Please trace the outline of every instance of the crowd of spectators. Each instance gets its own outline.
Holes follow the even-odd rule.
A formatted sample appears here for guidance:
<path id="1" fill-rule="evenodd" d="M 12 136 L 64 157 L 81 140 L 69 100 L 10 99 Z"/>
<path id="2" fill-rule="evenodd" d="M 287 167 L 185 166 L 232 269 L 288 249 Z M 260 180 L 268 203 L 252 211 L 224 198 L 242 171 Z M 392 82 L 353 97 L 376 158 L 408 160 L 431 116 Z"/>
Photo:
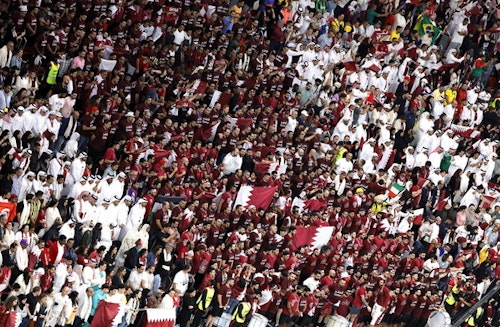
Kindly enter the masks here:
<path id="1" fill-rule="evenodd" d="M 227 1 L 131 0 L 12 0 L 0 2 L 0 264 L 0 326 L 89 326 L 101 300 L 121 304 L 114 326 L 138 325 L 145 307 L 177 311 L 178 326 L 223 326 L 225 312 L 236 326 L 244 326 L 258 313 L 277 326 L 325 326 L 333 314 L 354 326 L 424 326 L 433 310 L 455 320 L 500 280 L 500 168 L 498 154 L 500 116 L 497 98 L 500 19 L 496 3 L 489 1 L 456 1 L 236 0 Z M 232 206 L 242 185 L 277 187 L 270 207 Z M 295 245 L 298 227 L 335 227 L 329 243 L 317 248 Z M 464 321 L 465 326 L 500 326 L 498 295 Z"/>

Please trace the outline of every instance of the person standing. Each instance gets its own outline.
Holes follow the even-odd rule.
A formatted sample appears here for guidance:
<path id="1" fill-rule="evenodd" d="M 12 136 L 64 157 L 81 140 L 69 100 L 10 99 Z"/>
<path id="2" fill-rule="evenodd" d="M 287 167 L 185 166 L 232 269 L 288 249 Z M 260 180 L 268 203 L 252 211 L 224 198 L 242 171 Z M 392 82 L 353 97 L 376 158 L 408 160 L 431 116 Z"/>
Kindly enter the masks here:
<path id="1" fill-rule="evenodd" d="M 68 307 L 72 307 L 72 303 L 70 297 L 69 299 L 70 287 L 64 286 L 60 293 L 55 294 L 54 299 L 54 304 L 51 309 L 48 315 L 45 326 L 49 327 L 53 327 L 57 325 L 64 326 L 69 315 L 66 314 L 71 312 L 71 310 L 67 310 Z"/>
<path id="2" fill-rule="evenodd" d="M 191 270 L 191 266 L 190 264 L 186 264 L 181 271 L 177 272 L 173 279 L 172 288 L 180 292 L 180 296 L 184 296 L 188 288 L 189 282 L 189 271 Z"/>
<path id="3" fill-rule="evenodd" d="M 196 290 L 193 288 L 189 288 L 183 298 L 180 310 L 177 317 L 176 323 L 181 327 L 186 327 L 191 319 L 192 314 L 195 310 L 197 301 L 196 294 Z M 194 324 L 194 318 L 193 321 Z"/>
<path id="4" fill-rule="evenodd" d="M 74 327 L 80 327 L 86 325 L 90 316 L 92 309 L 92 303 L 94 292 L 92 287 L 87 287 L 84 292 L 81 293 L 78 299 L 78 311 L 76 315 L 75 320 L 73 324 Z"/>
<path id="5" fill-rule="evenodd" d="M 44 326 L 46 316 L 48 312 L 47 304 L 47 300 L 48 296 L 46 293 L 42 293 L 39 297 L 38 301 L 35 306 L 35 309 L 34 309 L 32 321 L 34 321 L 34 327 L 40 327 Z"/>
<path id="6" fill-rule="evenodd" d="M 379 289 L 377 293 L 376 292 L 375 302 L 371 311 L 371 315 L 372 319 L 370 325 L 371 326 L 375 326 L 379 324 L 382 320 L 391 300 L 390 291 L 386 284 L 385 279 L 380 279 L 378 283 Z"/>
<path id="7" fill-rule="evenodd" d="M 357 319 L 362 308 L 365 307 L 370 313 L 371 309 L 367 299 L 367 289 L 366 289 L 368 282 L 364 281 L 358 288 L 355 293 L 353 303 L 352 301 L 352 306 L 349 313 L 348 319 L 352 322 L 353 322 Z"/>
<path id="8" fill-rule="evenodd" d="M 468 25 L 469 21 L 468 18 L 464 18 L 462 22 L 458 24 L 458 25 L 454 31 L 451 38 L 451 41 L 445 53 L 448 54 L 449 51 L 460 48 L 466 35 L 468 34 Z"/>
<path id="9" fill-rule="evenodd" d="M 1 48 L 0 49 L 0 68 L 9 67 L 10 67 L 10 63 L 13 55 L 12 51 L 14 48 L 14 43 L 10 40 L 9 42 Z"/>
<path id="10" fill-rule="evenodd" d="M 229 277 L 226 282 L 219 288 L 217 292 L 216 302 L 213 307 L 212 311 L 210 313 L 206 322 L 206 327 L 212 327 L 213 324 L 216 317 L 220 317 L 223 314 L 224 310 L 228 308 L 229 303 L 232 293 L 232 289 L 234 285 L 234 278 Z"/>
<path id="11" fill-rule="evenodd" d="M 199 296 L 196 301 L 196 308 L 194 316 L 192 320 L 191 326 L 196 327 L 200 325 L 203 318 L 209 310 L 213 301 L 214 296 L 216 292 L 214 286 L 215 282 L 214 281 L 208 285 L 204 288 Z M 181 324 L 181 322 L 178 323 Z"/>

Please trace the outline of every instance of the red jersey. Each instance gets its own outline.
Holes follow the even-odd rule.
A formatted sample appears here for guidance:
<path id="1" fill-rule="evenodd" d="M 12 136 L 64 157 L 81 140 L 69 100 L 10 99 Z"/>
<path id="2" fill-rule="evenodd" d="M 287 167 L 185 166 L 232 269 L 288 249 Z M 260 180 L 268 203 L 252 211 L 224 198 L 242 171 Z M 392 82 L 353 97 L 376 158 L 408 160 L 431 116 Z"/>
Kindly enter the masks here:
<path id="1" fill-rule="evenodd" d="M 339 304 L 335 313 L 346 318 L 349 313 L 351 305 L 353 302 L 353 298 L 351 295 L 347 296 L 348 295 L 343 295 L 343 296 L 339 298 Z"/>
<path id="2" fill-rule="evenodd" d="M 377 304 L 385 308 L 387 308 L 391 300 L 390 292 L 388 288 L 385 286 L 383 286 L 379 291 L 377 294 L 376 301 Z"/>
<path id="3" fill-rule="evenodd" d="M 221 296 L 221 303 L 223 307 L 227 306 L 232 295 L 232 288 L 231 288 L 226 285 L 222 285 L 219 289 L 217 293 L 217 294 Z"/>
<path id="4" fill-rule="evenodd" d="M 286 297 L 287 301 L 286 305 L 283 309 L 283 313 L 289 316 L 294 316 L 299 314 L 299 310 L 300 298 L 295 292 L 289 292 Z"/>
<path id="5" fill-rule="evenodd" d="M 366 290 L 364 286 L 360 286 L 356 291 L 353 301 L 352 305 L 358 308 L 359 308 L 363 307 L 364 303 L 363 305 L 362 297 L 365 297 L 366 300 L 366 294 L 367 294 Z"/>

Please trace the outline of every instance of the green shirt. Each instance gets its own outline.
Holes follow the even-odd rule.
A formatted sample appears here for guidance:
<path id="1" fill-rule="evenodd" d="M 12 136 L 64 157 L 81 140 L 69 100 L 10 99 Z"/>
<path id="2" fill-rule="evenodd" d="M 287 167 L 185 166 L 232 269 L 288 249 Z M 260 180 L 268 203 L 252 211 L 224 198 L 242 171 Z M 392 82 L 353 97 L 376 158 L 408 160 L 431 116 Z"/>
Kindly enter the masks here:
<path id="1" fill-rule="evenodd" d="M 374 25 L 374 23 L 375 19 L 380 15 L 377 12 L 372 9 L 368 9 L 366 13 L 366 20 L 370 25 Z"/>
<path id="2" fill-rule="evenodd" d="M 326 9 L 326 2 L 322 0 L 317 0 L 315 3 L 315 9 L 323 14 L 325 13 Z"/>

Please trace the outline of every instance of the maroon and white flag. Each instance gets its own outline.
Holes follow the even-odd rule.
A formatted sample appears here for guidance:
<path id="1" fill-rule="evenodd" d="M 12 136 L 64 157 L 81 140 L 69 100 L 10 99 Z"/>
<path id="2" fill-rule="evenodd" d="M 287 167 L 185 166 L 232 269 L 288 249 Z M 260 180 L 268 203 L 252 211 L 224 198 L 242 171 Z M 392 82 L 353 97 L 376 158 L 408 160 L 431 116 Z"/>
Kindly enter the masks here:
<path id="1" fill-rule="evenodd" d="M 267 210 L 273 199 L 273 196 L 278 187 L 257 187 L 244 185 L 241 186 L 234 203 L 234 207 L 241 205 L 246 208 L 251 205 L 255 206 L 257 208 L 263 208 Z"/>
<path id="2" fill-rule="evenodd" d="M 93 327 L 112 326 L 114 321 L 118 314 L 120 310 L 120 304 L 106 301 L 102 300 L 97 307 L 91 325 Z"/>
<path id="3" fill-rule="evenodd" d="M 443 210 L 447 203 L 448 205 L 448 203 L 452 204 L 449 202 L 450 198 L 448 197 L 440 201 L 436 204 L 436 210 Z"/>
<path id="4" fill-rule="evenodd" d="M 481 206 L 479 206 L 483 209 L 486 209 L 491 206 L 494 201 L 495 203 L 496 198 L 495 196 L 487 195 L 483 195 L 482 198 Z"/>
<path id="5" fill-rule="evenodd" d="M 255 172 L 257 176 L 261 177 L 267 173 L 272 173 L 276 171 L 279 177 L 282 174 L 286 173 L 287 167 L 286 163 L 282 157 L 278 162 L 258 162 L 255 164 L 254 171 Z"/>
<path id="6" fill-rule="evenodd" d="M 231 129 L 232 129 L 236 126 L 240 128 L 253 127 L 253 122 L 251 118 L 230 118 L 229 120 L 231 125 Z"/>
<path id="7" fill-rule="evenodd" d="M 213 142 L 215 138 L 220 122 L 218 122 L 213 125 L 203 125 L 198 128 L 193 138 L 199 140 Z"/>
<path id="8" fill-rule="evenodd" d="M 313 211 L 324 210 L 328 207 L 326 201 L 319 200 L 315 199 L 312 199 L 304 200 L 298 197 L 294 197 L 292 204 L 292 207 L 297 206 L 298 207 L 300 212 L 307 211 Z"/>
<path id="9" fill-rule="evenodd" d="M 147 327 L 174 327 L 176 320 L 176 313 L 175 309 L 146 309 L 146 314 L 143 319 L 143 324 L 140 326 Z"/>
<path id="10" fill-rule="evenodd" d="M 312 248 L 320 248 L 323 246 L 328 244 L 331 237 L 333 233 L 335 228 L 332 226 L 321 227 L 313 226 L 306 227 L 296 226 L 296 233 L 293 239 L 293 245 L 295 249 L 308 244 Z"/>

